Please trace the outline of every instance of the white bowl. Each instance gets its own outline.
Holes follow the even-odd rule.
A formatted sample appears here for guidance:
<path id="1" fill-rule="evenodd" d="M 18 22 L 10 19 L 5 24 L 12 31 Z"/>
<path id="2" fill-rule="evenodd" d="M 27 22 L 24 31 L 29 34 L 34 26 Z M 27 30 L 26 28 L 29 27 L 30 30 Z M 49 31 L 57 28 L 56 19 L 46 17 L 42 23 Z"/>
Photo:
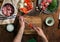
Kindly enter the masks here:
<path id="1" fill-rule="evenodd" d="M 52 17 L 47 17 L 45 21 L 46 25 L 49 26 L 53 26 L 55 21 L 54 22 L 54 18 Z"/>
<path id="2" fill-rule="evenodd" d="M 6 27 L 6 29 L 9 33 L 10 32 L 14 31 L 14 26 L 12 24 L 8 24 Z"/>

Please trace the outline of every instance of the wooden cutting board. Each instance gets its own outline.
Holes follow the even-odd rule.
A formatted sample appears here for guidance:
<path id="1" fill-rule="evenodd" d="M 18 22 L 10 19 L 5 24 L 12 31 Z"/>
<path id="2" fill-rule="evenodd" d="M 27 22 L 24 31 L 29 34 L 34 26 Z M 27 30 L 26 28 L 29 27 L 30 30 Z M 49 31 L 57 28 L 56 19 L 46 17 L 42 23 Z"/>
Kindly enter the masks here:
<path id="1" fill-rule="evenodd" d="M 25 21 L 26 21 L 29 23 L 35 24 L 33 25 L 37 26 L 41 28 L 42 26 L 42 22 L 40 16 L 24 16 Z M 34 34 L 35 32 L 32 28 L 28 27 L 28 25 L 26 23 L 25 34 Z"/>

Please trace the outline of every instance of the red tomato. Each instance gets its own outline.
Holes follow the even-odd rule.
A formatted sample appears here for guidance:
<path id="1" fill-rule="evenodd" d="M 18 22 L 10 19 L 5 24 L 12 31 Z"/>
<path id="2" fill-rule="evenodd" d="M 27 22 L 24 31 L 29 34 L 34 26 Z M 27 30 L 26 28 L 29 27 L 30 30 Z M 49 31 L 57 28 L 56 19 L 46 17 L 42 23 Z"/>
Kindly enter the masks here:
<path id="1" fill-rule="evenodd" d="M 43 2 L 46 2 L 48 0 L 43 0 Z"/>
<path id="2" fill-rule="evenodd" d="M 33 28 L 33 26 L 31 22 L 29 25 L 30 28 Z"/>
<path id="3" fill-rule="evenodd" d="M 28 7 L 27 5 L 29 11 L 30 10 L 33 8 L 32 3 L 27 3 Z"/>
<path id="4" fill-rule="evenodd" d="M 32 1 L 30 0 L 24 0 L 24 2 L 28 3 Z"/>
<path id="5" fill-rule="evenodd" d="M 27 5 L 27 7 L 29 10 L 33 8 L 31 0 L 25 0 L 25 2 Z"/>
<path id="6" fill-rule="evenodd" d="M 44 6 L 43 5 L 42 10 L 45 10 L 47 8 Z"/>
<path id="7" fill-rule="evenodd" d="M 49 4 L 50 3 L 45 3 L 45 7 L 47 8 Z"/>
<path id="8" fill-rule="evenodd" d="M 27 9 L 25 8 L 20 8 L 20 10 L 26 14 L 27 14 Z"/>
<path id="9" fill-rule="evenodd" d="M 44 5 L 45 3 L 46 2 L 42 2 L 41 5 Z"/>

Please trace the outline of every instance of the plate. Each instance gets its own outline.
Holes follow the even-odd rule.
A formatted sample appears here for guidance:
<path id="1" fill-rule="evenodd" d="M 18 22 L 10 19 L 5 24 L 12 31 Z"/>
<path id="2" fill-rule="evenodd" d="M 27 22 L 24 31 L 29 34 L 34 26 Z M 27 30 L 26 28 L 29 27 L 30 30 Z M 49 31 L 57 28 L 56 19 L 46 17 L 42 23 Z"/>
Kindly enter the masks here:
<path id="1" fill-rule="evenodd" d="M 59 5 L 59 1 L 57 0 L 52 0 L 52 3 L 48 6 L 49 7 L 45 9 L 47 10 L 43 11 L 43 13 L 50 14 L 56 11 Z"/>

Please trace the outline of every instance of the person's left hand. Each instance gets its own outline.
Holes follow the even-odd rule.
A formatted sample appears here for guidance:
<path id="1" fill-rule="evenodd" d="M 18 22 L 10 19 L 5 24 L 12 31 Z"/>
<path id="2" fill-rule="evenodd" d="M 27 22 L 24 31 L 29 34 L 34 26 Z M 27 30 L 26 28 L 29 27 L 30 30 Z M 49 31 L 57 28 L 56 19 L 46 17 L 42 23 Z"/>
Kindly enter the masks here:
<path id="1" fill-rule="evenodd" d="M 18 16 L 19 22 L 19 23 L 21 26 L 16 37 L 13 42 L 21 42 L 24 31 L 25 27 L 25 24 L 23 16 Z M 17 23 L 18 23 L 18 22 L 17 21 Z"/>
<path id="2" fill-rule="evenodd" d="M 23 18 L 23 16 L 19 16 L 19 23 L 21 26 L 21 27 L 25 28 L 24 16 Z"/>

